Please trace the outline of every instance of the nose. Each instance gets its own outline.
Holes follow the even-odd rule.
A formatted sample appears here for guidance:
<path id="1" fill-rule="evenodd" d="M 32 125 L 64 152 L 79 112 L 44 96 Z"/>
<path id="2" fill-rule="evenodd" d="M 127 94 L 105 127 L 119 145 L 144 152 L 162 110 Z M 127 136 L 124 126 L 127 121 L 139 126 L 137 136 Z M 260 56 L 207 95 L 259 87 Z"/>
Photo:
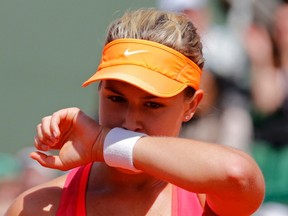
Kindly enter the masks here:
<path id="1" fill-rule="evenodd" d="M 125 115 L 123 116 L 123 120 L 122 127 L 125 129 L 137 132 L 141 132 L 142 131 L 141 120 L 141 115 L 138 110 L 132 107 L 129 107 L 126 111 Z"/>

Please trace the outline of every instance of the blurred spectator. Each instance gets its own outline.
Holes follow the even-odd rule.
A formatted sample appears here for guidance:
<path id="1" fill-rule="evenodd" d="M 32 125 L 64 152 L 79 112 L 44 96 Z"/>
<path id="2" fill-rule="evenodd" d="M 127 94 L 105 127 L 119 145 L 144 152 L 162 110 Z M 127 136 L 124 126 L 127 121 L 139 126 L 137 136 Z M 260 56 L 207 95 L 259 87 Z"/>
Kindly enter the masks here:
<path id="1" fill-rule="evenodd" d="M 172 0 L 158 0 L 158 7 L 165 10 L 171 11 L 182 12 L 192 19 L 194 21 L 193 22 L 196 26 L 198 30 L 198 34 L 199 33 L 203 35 L 203 32 L 205 32 L 210 23 L 210 16 L 211 14 L 209 10 L 211 8 L 207 7 L 208 4 L 208 0 L 176 0 L 178 1 Z"/>
<path id="2" fill-rule="evenodd" d="M 270 203 L 266 203 L 252 216 L 287 216 L 288 214 L 288 206 L 279 203 L 273 202 L 268 202 Z"/>
<path id="3" fill-rule="evenodd" d="M 288 3 L 276 1 L 272 1 L 266 5 L 261 1 L 254 1 L 255 17 L 254 21 L 248 30 L 246 40 L 247 53 L 251 64 L 251 90 L 253 105 L 254 138 L 253 153 L 255 158 L 262 170 L 266 181 L 266 194 L 265 203 L 269 203 L 267 208 L 263 206 L 262 212 L 258 215 L 268 215 L 264 213 L 264 209 L 271 209 L 274 207 L 275 212 L 269 215 L 277 215 L 276 208 L 288 215 L 288 211 L 287 206 L 281 206 L 280 203 L 288 203 L 288 140 L 288 44 Z M 277 203 L 274 205 L 270 204 L 270 202 Z"/>
<path id="4" fill-rule="evenodd" d="M 17 174 L 20 170 L 20 165 L 16 159 L 11 155 L 2 153 L 0 153 L 0 215 L 4 215 L 4 213 L 7 208 L 11 203 L 14 198 L 19 194 L 20 188 L 16 181 L 17 177 Z"/>
<path id="5" fill-rule="evenodd" d="M 29 156 L 30 152 L 35 150 L 31 147 L 32 148 L 27 147 L 20 150 L 15 156 L 4 154 L 0 154 L 0 215 L 3 215 L 6 210 L 10 205 L 14 198 L 24 191 L 30 188 L 47 181 L 50 180 L 60 174 L 57 171 L 40 166 L 36 161 L 32 160 Z"/>
<path id="6" fill-rule="evenodd" d="M 264 23 L 254 23 L 248 31 L 248 35 L 246 40 L 247 44 L 247 52 L 250 58 L 251 65 L 252 79 L 251 87 L 255 108 L 266 116 L 273 113 L 284 107 L 283 115 L 287 114 L 287 101 L 288 89 L 287 87 L 288 73 L 288 8 L 287 3 L 283 3 L 276 9 L 274 18 L 272 18 L 273 24 L 271 27 Z"/>
<path id="7" fill-rule="evenodd" d="M 13 156 L 5 153 L 1 153 L 0 151 L 0 179 L 1 179 L 13 176 L 19 171 L 20 165 L 15 159 Z"/>
<path id="8" fill-rule="evenodd" d="M 57 171 L 43 167 L 38 163 L 34 160 L 31 159 L 29 155 L 33 151 L 35 151 L 35 149 L 31 147 L 27 147 L 22 149 L 16 154 L 17 159 L 20 161 L 21 165 L 21 172 L 19 172 L 18 177 L 18 178 L 22 180 L 18 183 L 21 185 L 21 190 L 23 191 L 45 182 L 54 178 L 58 175 L 61 174 L 57 172 Z"/>
<path id="9" fill-rule="evenodd" d="M 203 50 L 206 61 L 202 81 L 202 88 L 205 93 L 204 99 L 201 103 L 201 108 L 196 112 L 196 117 L 183 128 L 182 136 L 193 138 L 210 142 L 215 142 L 232 146 L 250 153 L 250 145 L 252 133 L 252 123 L 248 109 L 248 101 L 247 64 L 247 59 L 238 33 L 235 29 L 234 25 L 230 23 L 231 10 L 238 11 L 239 7 L 234 5 L 240 1 L 231 2 L 225 1 L 218 1 L 224 18 L 222 22 L 218 23 L 214 21 L 215 10 L 211 5 L 216 1 L 200 0 L 181 0 L 177 1 L 169 0 L 159 0 L 159 8 L 181 12 L 190 18 L 195 24 L 199 32 L 202 36 Z"/>

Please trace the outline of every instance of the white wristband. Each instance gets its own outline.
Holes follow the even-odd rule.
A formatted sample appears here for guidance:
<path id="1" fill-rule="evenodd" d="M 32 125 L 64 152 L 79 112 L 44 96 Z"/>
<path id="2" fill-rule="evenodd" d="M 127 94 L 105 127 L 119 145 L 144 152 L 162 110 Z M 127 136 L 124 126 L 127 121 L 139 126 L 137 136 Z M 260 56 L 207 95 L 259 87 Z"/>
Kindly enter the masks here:
<path id="1" fill-rule="evenodd" d="M 142 172 L 134 167 L 133 160 L 133 149 L 137 141 L 142 137 L 147 135 L 143 133 L 140 133 L 127 130 L 120 128 L 112 128 L 108 133 L 105 138 L 104 143 L 104 148 L 103 152 L 104 160 L 106 164 L 112 167 L 116 167 L 125 169 L 130 170 L 136 172 Z"/>

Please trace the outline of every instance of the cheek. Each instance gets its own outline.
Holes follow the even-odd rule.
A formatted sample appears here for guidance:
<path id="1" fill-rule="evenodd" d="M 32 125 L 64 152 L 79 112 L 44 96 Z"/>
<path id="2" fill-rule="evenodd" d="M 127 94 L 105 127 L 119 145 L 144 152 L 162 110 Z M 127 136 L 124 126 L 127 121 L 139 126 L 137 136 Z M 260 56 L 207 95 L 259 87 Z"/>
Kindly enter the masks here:
<path id="1" fill-rule="evenodd" d="M 155 116 L 151 116 L 146 118 L 145 125 L 145 129 L 146 127 L 150 135 L 174 136 L 178 136 L 182 123 L 182 118 L 180 118 L 180 114 L 170 113 L 171 112 L 163 113 L 163 112 Z"/>
<path id="2" fill-rule="evenodd" d="M 100 97 L 99 104 L 99 122 L 102 126 L 109 127 L 115 127 L 119 125 L 120 124 L 117 124 L 119 113 L 120 112 L 115 112 L 112 106 L 110 104 L 109 106 L 109 101 L 105 100 L 102 100 Z"/>

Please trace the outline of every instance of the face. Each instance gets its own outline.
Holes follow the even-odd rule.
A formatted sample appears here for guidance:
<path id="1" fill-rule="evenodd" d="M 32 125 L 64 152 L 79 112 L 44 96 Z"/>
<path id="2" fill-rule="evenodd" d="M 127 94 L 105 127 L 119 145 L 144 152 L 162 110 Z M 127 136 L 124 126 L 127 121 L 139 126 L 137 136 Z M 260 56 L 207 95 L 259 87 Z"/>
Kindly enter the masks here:
<path id="1" fill-rule="evenodd" d="M 189 100 L 185 97 L 183 92 L 173 97 L 167 98 L 162 98 L 156 97 L 142 90 L 127 83 L 118 81 L 108 80 L 103 80 L 99 90 L 99 116 L 100 124 L 106 127 L 119 127 L 130 130 L 145 133 L 149 135 L 166 136 L 178 136 L 182 122 L 188 120 L 184 118 L 189 115 L 189 120 L 194 113 L 197 106 L 200 100 L 199 99 Z"/>

